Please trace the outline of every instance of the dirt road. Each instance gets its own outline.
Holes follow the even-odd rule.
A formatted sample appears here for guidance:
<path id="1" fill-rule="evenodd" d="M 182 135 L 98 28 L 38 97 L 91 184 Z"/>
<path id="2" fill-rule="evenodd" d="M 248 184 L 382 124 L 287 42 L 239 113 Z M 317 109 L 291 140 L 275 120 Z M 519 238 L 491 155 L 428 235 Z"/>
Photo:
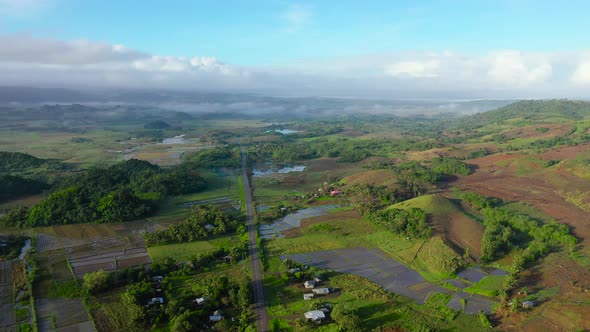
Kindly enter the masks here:
<path id="1" fill-rule="evenodd" d="M 247 167 L 247 162 L 245 150 L 240 145 L 241 153 L 242 178 L 245 195 L 245 202 L 248 221 L 249 251 L 254 295 L 255 307 L 255 315 L 257 331 L 261 332 L 265 332 L 269 331 L 269 316 L 264 302 L 263 285 L 263 276 L 259 256 L 259 251 L 257 245 L 257 229 L 254 220 L 254 211 L 251 186 L 250 186 Z"/>

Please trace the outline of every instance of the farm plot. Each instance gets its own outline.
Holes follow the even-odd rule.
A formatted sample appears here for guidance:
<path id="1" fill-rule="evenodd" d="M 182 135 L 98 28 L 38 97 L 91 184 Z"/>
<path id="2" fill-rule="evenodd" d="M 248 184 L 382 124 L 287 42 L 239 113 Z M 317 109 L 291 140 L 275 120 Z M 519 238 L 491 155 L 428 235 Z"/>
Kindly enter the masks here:
<path id="1" fill-rule="evenodd" d="M 280 259 L 290 259 L 298 263 L 316 266 L 324 269 L 333 270 L 337 272 L 357 275 L 368 279 L 384 288 L 385 290 L 411 298 L 422 305 L 431 293 L 441 293 L 449 295 L 454 295 L 452 291 L 433 284 L 426 281 L 419 273 L 390 257 L 385 252 L 376 249 L 358 248 L 347 248 L 302 254 L 284 255 Z M 459 308 L 458 310 L 464 309 L 465 313 L 473 314 L 481 310 L 489 314 L 496 300 L 480 296 L 466 294 L 465 303 L 465 308 Z M 447 305 L 452 308 L 451 303 Z"/>
<path id="2" fill-rule="evenodd" d="M 138 247 L 136 248 L 124 248 L 108 252 L 88 253 L 89 252 L 76 253 L 68 255 L 69 262 L 76 277 L 77 278 L 81 278 L 85 273 L 94 272 L 99 270 L 112 271 L 123 269 L 134 266 L 147 266 L 151 264 L 151 260 L 145 247 Z"/>
<path id="3" fill-rule="evenodd" d="M 94 331 L 94 327 L 90 321 L 87 313 L 80 299 L 40 299 L 36 301 L 38 319 L 39 331 Z"/>
<path id="4" fill-rule="evenodd" d="M 83 225 L 69 225 L 49 227 L 39 229 L 35 234 L 37 245 L 37 251 L 44 252 L 92 244 L 105 247 L 128 245 L 129 241 L 128 234 L 118 234 L 111 225 L 106 225 L 87 224 Z"/>
<path id="5" fill-rule="evenodd" d="M 0 262 L 0 330 L 13 326 L 16 322 L 15 306 L 13 301 L 14 291 L 14 269 L 15 267 L 13 262 Z"/>

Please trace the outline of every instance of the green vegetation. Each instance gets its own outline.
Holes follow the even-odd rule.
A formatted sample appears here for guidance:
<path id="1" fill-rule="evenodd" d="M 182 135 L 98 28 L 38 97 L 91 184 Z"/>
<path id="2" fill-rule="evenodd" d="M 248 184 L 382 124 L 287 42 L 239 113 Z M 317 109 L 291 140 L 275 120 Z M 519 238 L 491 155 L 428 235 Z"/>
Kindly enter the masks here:
<path id="1" fill-rule="evenodd" d="M 481 295 L 493 297 L 498 296 L 503 289 L 504 284 L 507 277 L 505 276 L 484 276 L 479 282 L 464 289 L 465 292 L 472 293 L 480 294 Z"/>
<path id="2" fill-rule="evenodd" d="M 472 172 L 467 165 L 462 161 L 452 157 L 438 157 L 431 160 L 431 168 L 434 173 L 449 175 L 468 175 Z"/>
<path id="3" fill-rule="evenodd" d="M 224 237 L 220 237 L 207 240 L 170 244 L 165 245 L 151 246 L 148 248 L 148 252 L 152 260 L 156 262 L 161 262 L 168 258 L 178 261 L 186 261 L 191 259 L 196 256 L 208 254 L 220 249 L 230 249 L 233 247 L 237 246 L 242 242 L 234 236 L 226 236 Z"/>
<path id="4" fill-rule="evenodd" d="M 182 160 L 194 162 L 203 168 L 228 167 L 238 168 L 240 164 L 239 150 L 235 148 L 225 147 L 214 147 L 216 148 L 204 149 L 194 153 L 190 153 L 184 156 Z"/>
<path id="5" fill-rule="evenodd" d="M 6 225 L 29 226 L 41 226 L 90 222 L 104 223 L 109 222 L 117 222 L 133 220 L 153 214 L 157 206 L 157 201 L 167 195 L 183 194 L 203 190 L 206 186 L 204 179 L 194 171 L 195 165 L 186 163 L 165 172 L 158 167 L 147 162 L 131 159 L 105 169 L 93 168 L 82 174 L 65 179 L 54 192 L 39 204 L 29 210 L 25 219 L 16 219 L 24 213 L 22 209 L 6 218 L 1 219 Z"/>
<path id="6" fill-rule="evenodd" d="M 26 171 L 43 167 L 47 170 L 58 170 L 64 168 L 60 161 L 53 159 L 41 159 L 25 153 L 15 152 L 8 152 L 0 151 L 0 172 L 26 172 Z"/>
<path id="7" fill-rule="evenodd" d="M 189 242 L 208 238 L 212 236 L 217 236 L 235 232 L 241 224 L 237 220 L 227 213 L 223 212 L 214 206 L 204 205 L 194 207 L 191 215 L 186 220 L 179 224 L 171 226 L 169 229 L 145 234 L 146 242 L 150 245 Z M 241 233 L 245 232 L 243 224 Z"/>
<path id="8" fill-rule="evenodd" d="M 494 208 L 488 207 L 482 209 L 481 212 L 484 216 L 484 224 L 486 227 L 482 241 L 483 260 L 490 260 L 498 258 L 507 253 L 514 247 L 522 246 L 526 247 L 517 260 L 522 264 L 533 261 L 553 250 L 559 247 L 565 247 L 572 250 L 577 241 L 570 233 L 567 226 L 554 222 L 543 224 L 527 216 L 516 214 L 501 208 Z"/>
<path id="9" fill-rule="evenodd" d="M 0 201 L 17 198 L 21 196 L 32 195 L 37 194 L 48 188 L 47 184 L 41 181 L 24 177 L 12 175 L 0 175 Z"/>
<path id="10" fill-rule="evenodd" d="M 407 210 L 401 209 L 391 208 L 388 209 L 372 213 L 365 215 L 365 218 L 369 221 L 383 226 L 390 231 L 396 234 L 417 238 L 428 238 L 432 232 L 426 222 L 427 218 L 427 214 L 422 210 L 417 208 L 412 208 Z"/>

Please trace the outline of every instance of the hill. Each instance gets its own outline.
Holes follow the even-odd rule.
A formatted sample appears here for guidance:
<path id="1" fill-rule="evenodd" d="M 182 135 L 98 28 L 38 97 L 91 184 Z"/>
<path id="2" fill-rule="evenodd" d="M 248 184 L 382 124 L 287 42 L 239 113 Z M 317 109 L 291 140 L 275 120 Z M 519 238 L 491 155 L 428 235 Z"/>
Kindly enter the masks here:
<path id="1" fill-rule="evenodd" d="M 455 125 L 460 128 L 470 128 L 472 129 L 484 127 L 493 124 L 511 124 L 516 127 L 538 123 L 559 123 L 586 119 L 590 119 L 590 101 L 561 100 L 527 100 L 519 101 L 497 109 L 462 118 Z"/>
<path id="2" fill-rule="evenodd" d="M 468 250 L 473 259 L 481 257 L 481 240 L 483 236 L 484 226 L 476 220 L 471 217 L 472 213 L 469 208 L 463 205 L 461 201 L 448 198 L 437 194 L 422 196 L 392 205 L 390 208 L 406 209 L 419 208 L 423 210 L 429 214 L 429 224 L 433 230 L 434 235 L 439 235 L 461 251 Z"/>

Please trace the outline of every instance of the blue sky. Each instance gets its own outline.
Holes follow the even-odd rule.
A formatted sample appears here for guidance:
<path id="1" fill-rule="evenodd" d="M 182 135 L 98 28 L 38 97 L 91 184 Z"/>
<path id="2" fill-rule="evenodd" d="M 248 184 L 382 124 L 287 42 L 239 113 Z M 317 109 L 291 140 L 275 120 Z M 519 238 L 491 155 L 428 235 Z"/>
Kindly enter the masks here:
<path id="1" fill-rule="evenodd" d="M 217 57 L 232 63 L 248 65 L 260 65 L 283 62 L 298 58 L 345 56 L 401 51 L 453 50 L 471 54 L 483 53 L 491 49 L 518 49 L 522 51 L 552 51 L 556 49 L 581 49 L 590 42 L 590 21 L 588 17 L 590 1 L 563 1 L 558 4 L 554 1 L 328 1 L 290 3 L 286 1 L 149 1 L 127 1 L 57 0 L 40 2 L 40 8 L 27 15 L 5 15 L 0 26 L 4 32 L 30 32 L 36 35 L 51 36 L 63 39 L 89 39 L 118 44 L 155 54 L 179 56 L 205 55 Z"/>
<path id="2" fill-rule="evenodd" d="M 248 71 L 248 78 L 255 71 L 259 77 L 299 75 L 303 72 L 307 75 L 319 75 L 326 80 L 354 76 L 353 69 L 362 69 L 366 76 L 374 76 L 379 71 L 390 78 L 442 78 L 442 74 L 458 67 L 485 71 L 492 79 L 510 75 L 508 71 L 495 71 L 494 64 L 503 63 L 523 71 L 523 82 L 546 83 L 548 78 L 573 81 L 577 65 L 583 64 L 590 40 L 590 21 L 586 18 L 590 8 L 589 1 L 530 1 L 526 0 L 466 1 L 323 1 L 305 2 L 277 1 L 198 1 L 18 0 L 0 0 L 0 36 L 24 36 L 31 44 L 51 40 L 65 42 L 84 40 L 93 43 L 124 46 L 128 49 L 151 56 L 180 58 L 213 57 L 221 63 Z M 461 81 L 457 88 L 472 84 Z M 493 87 L 500 90 L 507 87 L 500 84 Z M 481 89 L 487 89 L 488 85 L 482 84 Z M 563 72 L 555 72 L 560 68 L 565 68 Z M 564 84 L 560 89 L 568 90 Z"/>

